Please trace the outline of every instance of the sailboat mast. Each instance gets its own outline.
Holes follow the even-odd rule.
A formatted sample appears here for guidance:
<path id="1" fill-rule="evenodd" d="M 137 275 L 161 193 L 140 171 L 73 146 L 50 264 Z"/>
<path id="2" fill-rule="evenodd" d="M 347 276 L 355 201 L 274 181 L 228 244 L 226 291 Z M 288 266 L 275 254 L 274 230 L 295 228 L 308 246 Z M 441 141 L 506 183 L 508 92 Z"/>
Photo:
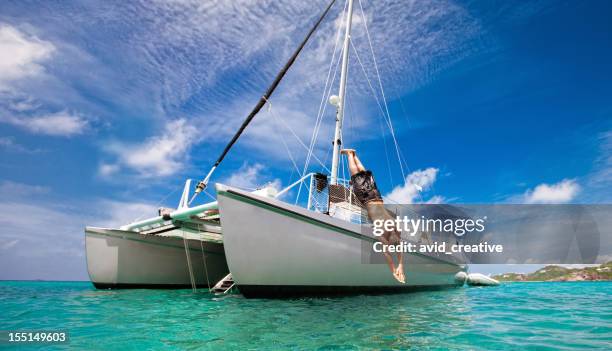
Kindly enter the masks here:
<path id="1" fill-rule="evenodd" d="M 345 108 L 345 102 L 348 67 L 349 50 L 353 8 L 353 0 L 348 0 L 348 5 L 347 20 L 344 40 L 339 92 L 339 100 L 337 105 L 336 122 L 333 144 L 333 150 L 331 174 L 331 184 L 337 184 L 337 178 L 339 158 L 342 141 L 342 127 Z"/>

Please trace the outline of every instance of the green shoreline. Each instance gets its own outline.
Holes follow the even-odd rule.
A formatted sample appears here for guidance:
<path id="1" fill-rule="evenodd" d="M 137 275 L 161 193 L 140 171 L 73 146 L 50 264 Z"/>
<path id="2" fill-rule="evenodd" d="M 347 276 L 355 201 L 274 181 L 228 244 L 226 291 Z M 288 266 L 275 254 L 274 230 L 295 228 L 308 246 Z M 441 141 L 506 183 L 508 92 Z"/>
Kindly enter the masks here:
<path id="1" fill-rule="evenodd" d="M 506 273 L 493 276 L 494 279 L 505 282 L 569 282 L 592 281 L 612 281 L 612 261 L 594 267 L 574 268 L 568 268 L 556 265 L 548 265 L 532 273 L 522 274 L 524 273 Z"/>

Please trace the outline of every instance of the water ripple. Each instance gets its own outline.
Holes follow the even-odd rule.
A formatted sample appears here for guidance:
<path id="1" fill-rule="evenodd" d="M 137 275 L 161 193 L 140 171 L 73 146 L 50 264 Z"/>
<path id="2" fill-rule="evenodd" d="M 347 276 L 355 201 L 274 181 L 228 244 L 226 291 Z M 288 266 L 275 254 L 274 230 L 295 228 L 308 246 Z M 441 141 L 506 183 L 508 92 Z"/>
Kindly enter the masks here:
<path id="1" fill-rule="evenodd" d="M 311 298 L 288 300 L 245 299 L 239 295 L 216 297 L 206 293 L 193 293 L 188 290 L 123 290 L 115 291 L 95 290 L 89 283 L 39 282 L 0 282 L 1 330 L 27 329 L 66 330 L 70 332 L 71 343 L 56 348 L 100 350 L 105 349 L 233 349 L 276 348 L 329 350 L 392 349 L 445 350 L 496 350 L 533 349 L 543 350 L 612 349 L 612 303 L 610 297 L 612 283 L 603 282 L 583 283 L 512 283 L 493 288 L 465 288 L 434 292 L 337 298 Z"/>

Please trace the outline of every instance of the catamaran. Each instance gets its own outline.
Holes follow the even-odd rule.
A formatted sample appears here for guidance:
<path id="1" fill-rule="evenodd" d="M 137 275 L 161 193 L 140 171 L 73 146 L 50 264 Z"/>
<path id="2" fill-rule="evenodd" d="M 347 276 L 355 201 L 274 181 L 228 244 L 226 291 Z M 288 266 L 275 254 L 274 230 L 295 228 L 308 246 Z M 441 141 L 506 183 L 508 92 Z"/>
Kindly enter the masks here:
<path id="1" fill-rule="evenodd" d="M 467 267 L 464 258 L 450 255 L 411 253 L 405 255 L 406 284 L 395 280 L 386 265 L 370 263 L 376 254 L 367 248 L 378 241 L 364 213 L 364 206 L 355 197 L 348 181 L 338 176 L 346 95 L 354 0 L 347 0 L 344 16 L 345 33 L 341 53 L 341 70 L 338 96 L 329 94 L 326 86 L 324 96 L 337 108 L 331 169 L 330 174 L 308 173 L 279 193 L 268 188 L 252 192 L 216 183 L 217 201 L 190 207 L 196 196 L 206 188 L 214 172 L 258 112 L 268 103 L 272 94 L 307 42 L 334 4 L 332 0 L 323 13 L 225 148 L 203 180 L 198 183 L 191 198 L 189 180 L 177 209 L 161 211 L 158 216 L 115 229 L 86 227 L 88 269 L 91 279 L 97 287 L 119 287 L 142 286 L 151 287 L 208 286 L 213 291 L 227 292 L 234 285 L 246 296 L 279 296 L 413 290 L 460 286 L 465 283 Z M 281 200 L 298 185 L 298 198 L 304 184 L 308 191 L 308 203 L 303 207 Z M 304 172 L 312 155 L 313 138 Z M 387 108 L 388 125 L 393 132 Z M 400 154 L 396 143 L 398 158 Z"/>
<path id="2" fill-rule="evenodd" d="M 218 205 L 216 201 L 195 206 L 191 206 L 196 196 L 204 189 L 216 167 L 221 162 L 248 124 L 266 103 L 309 39 L 326 16 L 335 0 L 329 5 L 278 74 L 266 92 L 253 109 L 242 126 L 226 147 L 205 179 L 198 184 L 190 200 L 191 180 L 187 180 L 178 207 L 174 209 L 160 209 L 157 216 L 125 225 L 119 228 L 102 228 L 89 226 L 85 228 L 87 263 L 90 279 L 97 288 L 193 288 L 206 288 L 214 292 L 229 292 L 234 285 L 227 266 L 223 244 L 222 228 L 219 220 Z M 275 192 L 272 187 L 266 186 L 253 192 L 265 197 L 275 197 Z"/>
<path id="3" fill-rule="evenodd" d="M 354 1 L 348 0 L 345 14 L 340 81 L 338 95 L 325 96 L 336 108 L 336 115 L 331 174 L 309 173 L 274 197 L 262 196 L 221 184 L 216 183 L 217 199 L 223 231 L 225 256 L 233 281 L 244 296 L 281 296 L 396 291 L 460 286 L 464 284 L 467 267 L 462 257 L 441 254 L 409 253 L 404 256 L 406 283 L 395 280 L 386 264 L 370 264 L 375 255 L 371 248 L 378 240 L 372 233 L 372 228 L 364 217 L 364 207 L 355 197 L 348 181 L 338 177 L 347 85 L 352 18 Z M 288 192 L 293 188 L 304 184 L 308 187 L 308 200 L 305 207 L 280 200 L 280 195 Z M 217 162 L 199 186 L 204 187 L 218 163 Z"/>

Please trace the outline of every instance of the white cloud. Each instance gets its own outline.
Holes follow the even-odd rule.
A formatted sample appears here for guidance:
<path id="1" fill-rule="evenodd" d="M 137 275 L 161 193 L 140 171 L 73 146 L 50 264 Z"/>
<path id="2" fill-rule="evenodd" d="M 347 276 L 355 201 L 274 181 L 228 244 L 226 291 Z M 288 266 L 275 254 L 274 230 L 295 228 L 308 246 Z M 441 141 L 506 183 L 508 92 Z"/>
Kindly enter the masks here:
<path id="1" fill-rule="evenodd" d="M 533 204 L 540 203 L 544 204 L 567 203 L 573 200 L 580 191 L 580 185 L 573 179 L 566 179 L 554 184 L 541 184 L 530 190 L 526 191 L 523 197 L 523 201 L 528 204 Z"/>
<path id="2" fill-rule="evenodd" d="M 115 228 L 145 218 L 153 217 L 158 215 L 158 207 L 151 203 L 141 202 L 135 202 L 108 200 L 98 200 L 98 205 L 105 210 L 101 217 L 94 220 L 88 225 L 92 225 Z"/>
<path id="3" fill-rule="evenodd" d="M 107 177 L 114 174 L 118 171 L 120 170 L 120 166 L 116 164 L 113 164 L 101 163 L 98 170 L 99 174 L 103 177 Z"/>
<path id="4" fill-rule="evenodd" d="M 56 48 L 49 42 L 41 40 L 36 37 L 27 35 L 14 27 L 4 24 L 0 24 L 0 90 L 10 89 L 9 83 L 21 79 L 38 75 L 44 72 L 44 68 L 41 63 L 50 58 Z"/>
<path id="5" fill-rule="evenodd" d="M 55 136 L 71 136 L 83 133 L 88 125 L 87 120 L 78 114 L 73 114 L 65 111 L 55 113 L 35 116 L 23 116 L 17 117 L 10 115 L 0 115 L 0 122 L 11 124 L 25 129 L 33 133 Z"/>
<path id="6" fill-rule="evenodd" d="M 12 137 L 0 137 L 0 149 L 4 149 L 10 151 L 22 153 L 35 153 L 42 152 L 42 150 L 38 149 L 30 149 L 16 142 L 14 138 Z"/>
<path id="7" fill-rule="evenodd" d="M 204 116 L 226 111 L 227 102 L 243 98 L 253 103 L 287 59 L 326 5 L 327 0 L 285 3 L 244 1 L 240 2 L 187 0 L 183 1 L 154 1 L 145 7 L 132 2 L 116 8 L 93 3 L 77 9 L 67 8 L 54 16 L 82 19 L 76 23 L 66 20 L 66 30 L 93 30 L 77 24 L 87 21 L 98 24 L 94 30 L 109 33 L 107 41 L 77 43 L 80 47 L 94 46 L 101 66 L 107 63 L 119 64 L 122 70 L 115 83 L 121 92 L 130 95 L 137 91 L 147 92 L 140 97 L 171 116 L 186 102 Z M 372 2 L 363 3 L 383 82 L 390 91 L 411 89 L 431 79 L 436 73 L 488 44 L 480 38 L 480 23 L 464 8 L 449 0 L 431 2 L 395 0 L 382 3 Z M 296 106 L 309 104 L 316 105 L 326 79 L 343 3 L 338 2 L 307 45 L 275 94 L 275 98 L 292 97 Z M 371 79 L 374 72 L 360 11 L 356 3 L 353 39 Z M 351 93 L 369 91 L 352 52 L 355 75 L 351 75 Z M 241 119 L 247 111 L 230 117 Z M 219 83 L 233 80 L 220 89 Z M 235 82 L 235 76 L 240 76 L 240 82 Z M 127 91 L 124 86 L 134 87 Z"/>
<path id="8" fill-rule="evenodd" d="M 139 218 L 153 217 L 157 215 L 156 206 L 145 202 L 134 202 L 103 199 L 89 199 L 86 203 L 49 202 L 25 202 L 21 199 L 10 200 L 0 196 L 0 225 L 3 229 L 0 233 L 0 250 L 4 250 L 0 256 L 0 267 L 10 267 L 19 264 L 11 269 L 0 270 L 0 279 L 87 279 L 85 256 L 84 229 L 86 225 L 109 227 L 114 228 L 131 222 Z"/>
<path id="9" fill-rule="evenodd" d="M 279 191 L 281 187 L 281 181 L 277 179 L 270 180 L 264 173 L 264 166 L 260 164 L 256 164 L 250 165 L 245 163 L 240 169 L 224 180 L 221 181 L 221 183 L 248 190 L 254 190 L 262 187 L 268 184 Z"/>
<path id="10" fill-rule="evenodd" d="M 431 204 L 441 204 L 445 202 L 446 200 L 446 198 L 442 196 L 438 195 L 434 195 L 436 196 L 433 196 L 424 203 Z"/>
<path id="11" fill-rule="evenodd" d="M 414 203 L 419 196 L 419 192 L 425 192 L 430 189 L 436 180 L 439 169 L 431 167 L 429 168 L 415 171 L 407 176 L 403 185 L 397 186 L 389 193 L 384 196 L 385 201 L 401 204 L 407 204 Z M 425 202 L 430 203 L 440 203 L 445 199 L 441 196 L 435 196 Z"/>
<path id="12" fill-rule="evenodd" d="M 612 130 L 609 130 L 598 136 L 599 148 L 597 157 L 594 164 L 594 172 L 589 175 L 588 184 L 595 188 L 609 188 L 612 183 Z"/>
<path id="13" fill-rule="evenodd" d="M 119 166 L 126 167 L 143 177 L 160 177 L 174 174 L 182 170 L 184 163 L 191 148 L 199 139 L 197 128 L 190 124 L 184 119 L 178 119 L 167 123 L 163 131 L 160 135 L 151 137 L 139 144 L 130 144 L 118 142 L 112 142 L 105 146 L 106 150 L 117 158 L 117 163 L 113 164 L 106 163 L 102 164 L 99 170 L 101 175 L 107 175 L 117 171 Z"/>
<path id="14" fill-rule="evenodd" d="M 7 250 L 15 246 L 19 241 L 18 239 L 14 239 L 16 240 L 12 240 L 4 242 L 0 244 L 0 249 L 5 250 Z"/>
<path id="15" fill-rule="evenodd" d="M 47 8 L 44 17 L 58 18 L 53 31 L 47 31 L 48 24 L 43 21 L 31 22 L 51 43 L 20 33 L 27 41 L 54 48 L 53 66 L 47 66 L 53 79 L 29 92 L 45 106 L 50 102 L 67 105 L 95 116 L 104 115 L 106 107 L 79 94 L 86 85 L 88 94 L 124 107 L 135 115 L 160 117 L 181 115 L 191 120 L 205 120 L 207 128 L 221 120 L 221 127 L 234 126 L 241 121 L 294 49 L 326 4 L 327 1 L 274 3 L 187 0 L 174 2 L 156 1 L 145 7 L 133 2 L 117 8 L 95 3 L 77 7 Z M 432 3 L 413 1 L 368 2 L 364 4 L 366 18 L 378 57 L 378 65 L 389 96 L 393 91 L 411 89 L 432 78 L 434 74 L 476 50 L 483 41 L 474 39 L 480 34 L 480 24 L 467 10 L 451 1 L 444 0 Z M 331 57 L 343 3 L 338 2 L 306 47 L 273 97 L 275 103 L 282 104 L 302 113 L 303 119 L 288 115 L 287 121 L 307 144 Z M 360 12 L 356 2 L 353 39 L 371 79 L 374 73 Z M 352 68 L 350 96 L 356 111 L 362 110 L 358 105 L 362 96 L 370 93 L 352 52 Z M 248 146 L 257 145 L 267 156 L 286 155 L 282 144 L 258 142 Z M 237 113 L 228 108 L 228 101 L 246 101 L 248 106 Z M 246 130 L 256 138 L 258 132 L 277 138 L 278 133 L 269 134 L 255 123 Z M 319 140 L 325 147 L 321 154 L 325 154 L 330 138 L 322 134 Z M 289 149 L 302 151 L 299 145 L 289 137 Z M 161 167 L 151 167 L 155 175 L 169 173 Z M 101 31 L 108 34 L 103 40 L 90 41 Z M 38 68 L 49 57 L 39 54 Z M 329 109 L 324 121 L 334 121 Z M 62 35 L 76 32 L 83 34 L 78 36 Z M 83 26 L 83 23 L 96 23 L 96 26 Z M 325 125 L 321 130 L 332 133 Z M 132 160 L 121 164 L 133 164 Z"/>
<path id="16" fill-rule="evenodd" d="M 18 240 L 24 242 L 25 256 L 38 255 L 45 253 L 57 254 L 82 255 L 82 231 L 83 227 L 78 218 L 72 213 L 74 209 L 63 209 L 51 206 L 44 206 L 16 201 L 2 201 L 0 205 L 0 225 L 3 229 L 0 238 L 7 241 Z"/>
<path id="17" fill-rule="evenodd" d="M 6 180 L 0 181 L 0 193 L 3 198 L 15 197 L 19 197 L 31 195 L 38 195 L 48 193 L 50 190 L 50 188 L 44 186 L 36 185 L 32 185 L 21 183 Z"/>

